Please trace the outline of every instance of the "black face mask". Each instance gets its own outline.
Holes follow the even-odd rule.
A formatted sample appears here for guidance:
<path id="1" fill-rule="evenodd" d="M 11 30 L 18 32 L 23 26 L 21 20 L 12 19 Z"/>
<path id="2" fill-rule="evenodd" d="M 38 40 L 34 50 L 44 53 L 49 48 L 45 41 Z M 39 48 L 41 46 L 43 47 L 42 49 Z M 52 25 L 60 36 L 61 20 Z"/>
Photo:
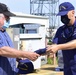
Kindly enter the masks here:
<path id="1" fill-rule="evenodd" d="M 61 16 L 61 22 L 65 24 L 65 25 L 69 24 L 70 20 L 67 15 L 63 15 L 65 16 Z"/>

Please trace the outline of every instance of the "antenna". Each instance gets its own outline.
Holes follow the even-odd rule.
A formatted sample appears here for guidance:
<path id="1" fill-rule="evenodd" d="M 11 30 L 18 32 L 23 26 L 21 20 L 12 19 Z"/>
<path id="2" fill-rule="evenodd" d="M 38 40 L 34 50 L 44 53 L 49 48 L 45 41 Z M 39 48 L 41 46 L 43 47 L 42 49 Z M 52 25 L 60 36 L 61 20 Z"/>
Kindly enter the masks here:
<path id="1" fill-rule="evenodd" d="M 49 28 L 52 29 L 53 29 L 59 26 L 59 17 L 56 16 L 57 12 L 58 12 L 59 0 L 30 0 L 30 14 L 35 15 L 43 16 L 47 16 L 49 19 Z"/>

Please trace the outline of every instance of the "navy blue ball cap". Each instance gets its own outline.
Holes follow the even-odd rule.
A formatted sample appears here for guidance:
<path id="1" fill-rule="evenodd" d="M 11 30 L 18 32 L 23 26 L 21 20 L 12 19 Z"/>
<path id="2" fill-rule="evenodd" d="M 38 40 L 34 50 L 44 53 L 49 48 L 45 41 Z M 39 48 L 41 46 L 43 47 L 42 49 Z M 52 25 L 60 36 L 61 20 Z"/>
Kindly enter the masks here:
<path id="1" fill-rule="evenodd" d="M 16 71 L 18 74 L 25 74 L 32 73 L 34 70 L 34 66 L 32 62 L 28 59 L 24 59 L 26 60 L 20 60 L 18 61 L 18 65 Z"/>
<path id="2" fill-rule="evenodd" d="M 59 6 L 59 14 L 58 12 L 57 16 L 62 16 L 67 14 L 70 10 L 74 10 L 75 9 L 73 5 L 69 2 L 63 2 L 65 3 L 61 3 Z"/>

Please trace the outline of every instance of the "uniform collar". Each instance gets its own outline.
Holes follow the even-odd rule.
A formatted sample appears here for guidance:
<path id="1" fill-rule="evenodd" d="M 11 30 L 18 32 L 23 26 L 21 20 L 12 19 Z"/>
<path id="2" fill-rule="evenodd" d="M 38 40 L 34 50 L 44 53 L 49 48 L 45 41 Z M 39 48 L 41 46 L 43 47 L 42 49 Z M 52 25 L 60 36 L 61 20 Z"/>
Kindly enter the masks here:
<path id="1" fill-rule="evenodd" d="M 1 32 L 5 32 L 6 30 L 2 28 L 0 30 Z"/>
<path id="2" fill-rule="evenodd" d="M 65 25 L 63 25 L 62 37 L 66 39 L 70 39 L 74 33 L 74 29 L 76 28 L 76 20 L 73 25 L 69 26 Z"/>
<path id="3" fill-rule="evenodd" d="M 64 25 L 61 27 L 66 28 L 71 27 L 69 28 L 73 27 L 76 27 L 76 19 L 74 23 L 74 24 L 70 26 Z"/>
<path id="4" fill-rule="evenodd" d="M 75 19 L 74 26 L 75 28 L 76 26 L 76 21 Z"/>

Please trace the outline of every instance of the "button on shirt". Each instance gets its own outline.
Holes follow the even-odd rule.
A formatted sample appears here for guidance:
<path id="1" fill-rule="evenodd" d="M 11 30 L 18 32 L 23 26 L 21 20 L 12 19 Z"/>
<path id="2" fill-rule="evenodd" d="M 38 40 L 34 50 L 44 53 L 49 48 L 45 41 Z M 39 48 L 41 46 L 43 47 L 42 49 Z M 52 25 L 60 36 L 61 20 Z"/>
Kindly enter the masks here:
<path id="1" fill-rule="evenodd" d="M 64 25 L 60 27 L 57 31 L 55 36 L 53 40 L 53 43 L 61 44 L 66 43 L 74 39 L 76 39 L 76 20 L 73 26 L 68 26 Z M 73 49 L 69 50 L 62 50 L 64 63 L 64 75 L 76 75 L 76 49 Z"/>
<path id="2" fill-rule="evenodd" d="M 9 58 L 1 56 L 0 57 L 0 75 L 16 75 L 15 68 L 16 70 L 16 59 L 14 58 Z M 0 31 L 0 48 L 4 46 L 8 46 L 13 48 L 13 44 L 9 36 L 6 32 L 7 31 Z"/>

